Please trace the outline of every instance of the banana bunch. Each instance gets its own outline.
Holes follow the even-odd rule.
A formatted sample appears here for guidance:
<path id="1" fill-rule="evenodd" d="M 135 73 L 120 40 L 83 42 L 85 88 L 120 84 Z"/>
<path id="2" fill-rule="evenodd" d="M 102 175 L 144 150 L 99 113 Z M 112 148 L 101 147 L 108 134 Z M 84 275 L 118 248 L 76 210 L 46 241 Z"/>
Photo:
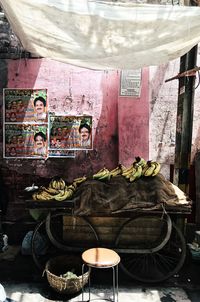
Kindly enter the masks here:
<path id="1" fill-rule="evenodd" d="M 130 175 L 136 171 L 134 165 L 133 167 L 133 163 L 130 167 L 124 169 L 122 173 L 122 177 L 123 176 L 128 179 L 130 178 Z"/>
<path id="2" fill-rule="evenodd" d="M 72 184 L 73 185 L 65 186 L 65 188 L 61 190 L 54 189 L 50 187 L 46 188 L 45 187 L 41 187 L 38 192 L 33 194 L 32 196 L 33 200 L 42 201 L 53 201 L 51 200 L 63 201 L 72 197 L 73 194 L 76 189 L 76 185 Z"/>
<path id="3" fill-rule="evenodd" d="M 73 182 L 74 185 L 77 185 L 87 180 L 87 177 L 86 176 L 82 176 L 82 177 L 74 179 Z"/>
<path id="4" fill-rule="evenodd" d="M 141 177 L 142 173 L 142 166 L 137 164 L 138 163 L 135 163 L 131 165 L 132 166 L 125 170 L 122 175 L 128 180 L 131 182 L 132 182 Z"/>
<path id="5" fill-rule="evenodd" d="M 151 176 L 156 176 L 159 172 L 161 167 L 160 163 L 159 163 L 155 161 L 147 161 L 147 164 L 143 167 L 142 174 L 143 175 L 148 177 Z"/>
<path id="6" fill-rule="evenodd" d="M 73 195 L 76 188 L 74 187 L 76 186 L 71 185 L 67 187 L 67 185 L 64 190 L 60 190 L 62 191 L 58 194 L 54 196 L 54 199 L 57 201 L 63 201 L 67 199 L 70 199 Z"/>
<path id="7" fill-rule="evenodd" d="M 93 175 L 93 179 L 100 180 L 110 180 L 111 175 L 109 170 L 108 169 L 104 167 L 104 168 L 100 170 L 95 174 Z"/>
<path id="8" fill-rule="evenodd" d="M 116 168 L 110 171 L 110 175 L 111 177 L 115 177 L 119 175 L 122 175 L 123 171 L 126 169 L 123 165 L 119 164 Z"/>
<path id="9" fill-rule="evenodd" d="M 143 175 L 142 173 L 143 169 L 146 165 L 147 163 L 145 159 L 141 157 L 137 156 L 139 157 L 135 157 L 135 159 L 133 163 L 129 168 L 123 169 L 122 176 L 123 176 L 128 180 L 131 182 L 135 181 Z"/>
<path id="10" fill-rule="evenodd" d="M 56 178 L 58 177 L 54 178 L 50 181 L 49 185 L 49 189 L 50 188 L 58 190 L 64 190 L 66 185 L 64 180 L 61 178 Z"/>
<path id="11" fill-rule="evenodd" d="M 132 182 L 138 179 L 142 176 L 142 166 L 140 165 L 135 164 L 134 166 L 134 170 L 130 176 L 129 179 L 130 182 Z"/>
<path id="12" fill-rule="evenodd" d="M 137 156 L 136 158 L 135 156 L 135 162 L 134 160 L 133 165 L 136 164 L 142 167 L 146 166 L 147 163 L 145 159 L 141 157 Z"/>
<path id="13" fill-rule="evenodd" d="M 33 193 L 32 197 L 34 201 L 35 200 L 46 201 L 53 200 L 54 198 L 54 194 L 53 196 L 50 192 L 49 194 L 43 187 L 41 188 L 40 188 L 38 192 Z"/>

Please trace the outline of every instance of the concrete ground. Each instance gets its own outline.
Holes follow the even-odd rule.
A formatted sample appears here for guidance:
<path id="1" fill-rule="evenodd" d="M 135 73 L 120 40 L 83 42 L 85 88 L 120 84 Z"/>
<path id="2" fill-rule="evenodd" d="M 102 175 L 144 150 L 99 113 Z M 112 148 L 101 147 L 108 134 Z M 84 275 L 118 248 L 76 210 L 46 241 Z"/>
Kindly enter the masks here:
<path id="1" fill-rule="evenodd" d="M 4 286 L 7 297 L 7 301 L 14 302 L 46 302 L 53 301 L 57 302 L 62 301 L 66 301 L 75 302 L 82 301 L 81 291 L 73 296 L 63 295 L 56 292 L 49 286 L 45 276 L 42 278 L 42 273 L 37 270 L 31 256 L 22 256 L 19 247 L 9 247 L 9 252 L 0 253 L 0 283 Z M 138 282 L 129 278 L 119 269 L 119 302 L 200 302 L 200 280 L 199 276 L 200 270 L 200 262 L 194 262 L 189 255 L 184 265 L 180 272 L 166 281 L 159 284 L 146 284 Z M 94 271 L 91 277 L 92 284 L 91 295 L 92 299 L 108 298 L 112 294 L 111 275 L 105 270 L 98 270 L 100 269 Z M 88 301 L 88 293 L 86 292 L 84 296 L 84 301 Z"/>

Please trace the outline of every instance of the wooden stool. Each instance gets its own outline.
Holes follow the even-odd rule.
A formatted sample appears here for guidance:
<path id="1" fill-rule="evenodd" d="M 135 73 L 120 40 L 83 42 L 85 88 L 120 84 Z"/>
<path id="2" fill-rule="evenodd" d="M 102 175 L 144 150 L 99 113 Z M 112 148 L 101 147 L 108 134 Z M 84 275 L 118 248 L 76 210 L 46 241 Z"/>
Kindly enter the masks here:
<path id="1" fill-rule="evenodd" d="M 112 268 L 113 272 L 113 300 L 110 300 L 116 302 L 118 301 L 118 265 L 120 261 L 120 258 L 118 254 L 114 251 L 110 249 L 104 248 L 91 248 L 82 253 L 82 258 L 83 262 L 82 269 L 82 277 L 84 273 L 84 268 L 86 264 L 89 268 L 90 272 L 92 267 L 95 268 Z M 89 300 L 87 301 L 90 301 L 90 273 L 88 282 L 89 286 Z M 84 301 L 84 286 L 82 289 L 82 301 Z M 109 300 L 107 299 L 100 299 L 103 300 Z"/>

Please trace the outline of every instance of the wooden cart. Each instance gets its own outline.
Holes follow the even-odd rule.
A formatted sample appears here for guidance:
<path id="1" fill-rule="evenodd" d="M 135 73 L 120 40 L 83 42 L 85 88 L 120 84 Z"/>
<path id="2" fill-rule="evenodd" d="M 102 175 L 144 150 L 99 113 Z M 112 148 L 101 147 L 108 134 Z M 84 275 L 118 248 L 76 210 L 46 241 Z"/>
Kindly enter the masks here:
<path id="1" fill-rule="evenodd" d="M 78 253 L 90 247 L 101 246 L 111 248 L 119 253 L 121 257 L 121 267 L 125 273 L 133 279 L 145 282 L 160 282 L 165 280 L 177 273 L 183 265 L 186 257 L 186 245 L 184 237 L 182 233 L 176 224 L 176 219 L 182 217 L 190 213 L 177 211 L 167 213 L 163 208 L 163 211 L 140 210 L 126 213 L 122 215 L 96 216 L 84 216 L 76 217 L 73 213 L 74 205 L 72 201 L 56 202 L 32 201 L 28 199 L 27 204 L 28 209 L 43 209 L 46 213 L 43 219 L 36 225 L 32 238 L 32 254 L 34 261 L 38 268 L 43 269 L 44 264 L 47 260 L 46 256 L 38 256 L 36 250 L 36 239 L 38 232 L 47 234 L 49 242 L 55 247 L 67 253 L 76 252 Z M 49 249 L 53 254 L 53 248 Z"/>

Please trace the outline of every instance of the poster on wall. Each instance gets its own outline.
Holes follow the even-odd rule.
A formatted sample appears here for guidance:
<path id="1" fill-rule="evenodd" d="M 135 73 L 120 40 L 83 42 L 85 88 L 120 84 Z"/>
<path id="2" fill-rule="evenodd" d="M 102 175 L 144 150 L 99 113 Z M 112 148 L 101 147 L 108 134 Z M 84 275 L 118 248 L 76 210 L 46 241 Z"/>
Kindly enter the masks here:
<path id="1" fill-rule="evenodd" d="M 63 116 L 51 114 L 49 116 L 49 150 L 79 150 L 92 149 L 92 116 Z"/>
<path id="2" fill-rule="evenodd" d="M 120 91 L 120 96 L 129 97 L 140 97 L 141 85 L 141 69 L 137 69 L 135 70 L 122 70 L 121 72 Z"/>
<path id="3" fill-rule="evenodd" d="M 48 150 L 48 157 L 57 158 L 75 158 L 75 151 L 73 150 L 66 150 L 50 149 L 52 150 Z"/>
<path id="4" fill-rule="evenodd" d="M 11 123 L 15 122 L 20 123 L 44 123 L 48 122 L 48 118 L 47 114 L 48 110 L 47 95 L 47 89 L 12 89 L 6 88 L 3 90 L 4 110 L 5 110 L 4 115 L 4 119 L 5 123 Z"/>
<path id="5" fill-rule="evenodd" d="M 48 156 L 47 143 L 47 124 L 5 124 L 4 148 L 4 157 L 9 158 L 45 158 Z"/>

